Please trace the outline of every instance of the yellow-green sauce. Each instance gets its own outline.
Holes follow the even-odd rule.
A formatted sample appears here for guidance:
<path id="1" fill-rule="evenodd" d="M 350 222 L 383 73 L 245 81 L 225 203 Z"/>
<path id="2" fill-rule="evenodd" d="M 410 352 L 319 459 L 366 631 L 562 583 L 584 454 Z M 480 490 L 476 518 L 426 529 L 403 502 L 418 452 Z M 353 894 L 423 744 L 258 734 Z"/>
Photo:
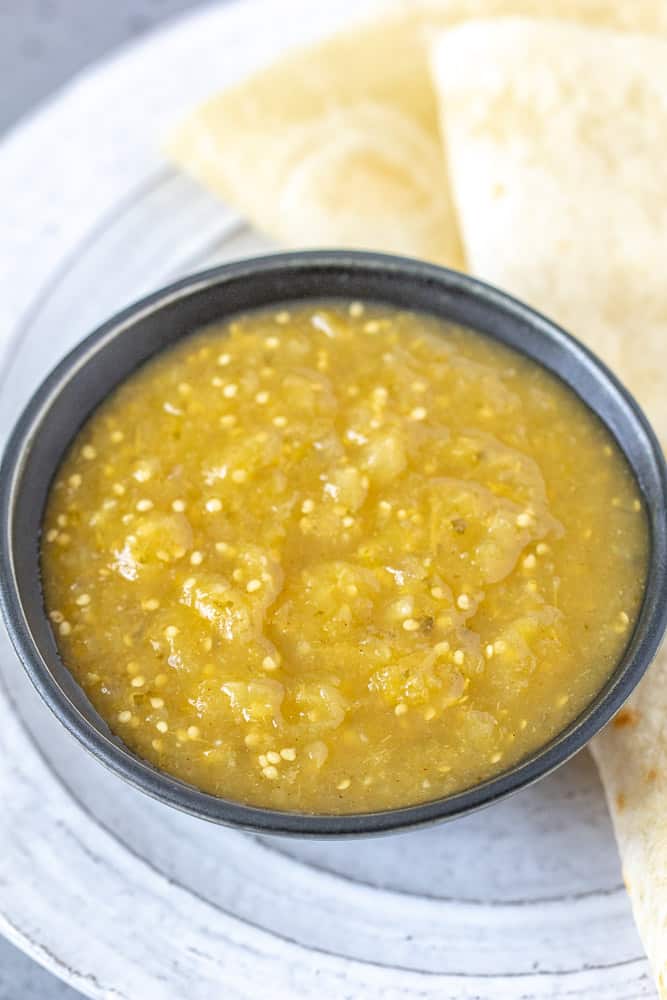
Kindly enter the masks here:
<path id="1" fill-rule="evenodd" d="M 470 786 L 505 769 L 546 742 L 582 711 L 612 672 L 631 634 L 643 594 L 648 546 L 648 524 L 637 485 L 609 432 L 568 389 L 542 368 L 483 336 L 428 317 L 377 305 L 328 301 L 248 313 L 199 333 L 148 363 L 116 390 L 83 427 L 58 471 L 48 500 L 41 543 L 45 599 L 63 660 L 116 734 L 140 757 L 205 791 L 247 803 L 308 812 L 368 811 L 416 803 Z"/>

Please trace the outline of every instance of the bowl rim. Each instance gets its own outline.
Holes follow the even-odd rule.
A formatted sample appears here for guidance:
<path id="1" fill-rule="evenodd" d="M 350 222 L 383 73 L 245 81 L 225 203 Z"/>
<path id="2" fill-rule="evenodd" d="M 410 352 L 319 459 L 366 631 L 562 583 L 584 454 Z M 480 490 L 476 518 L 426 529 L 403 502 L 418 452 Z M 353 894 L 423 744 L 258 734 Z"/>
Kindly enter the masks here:
<path id="1" fill-rule="evenodd" d="M 318 250 L 277 253 L 227 263 L 183 278 L 149 294 L 113 316 L 76 345 L 38 386 L 9 435 L 0 466 L 0 607 L 10 639 L 29 678 L 45 703 L 77 742 L 115 774 L 157 800 L 202 819 L 260 833 L 320 837 L 342 837 L 399 831 L 461 816 L 498 801 L 544 777 L 579 751 L 618 711 L 650 665 L 667 626 L 667 466 L 657 438 L 638 403 L 607 366 L 573 336 L 523 302 L 472 276 L 409 258 L 371 252 Z M 432 283 L 452 294 L 463 293 L 530 326 L 532 332 L 572 358 L 612 391 L 620 418 L 640 435 L 642 448 L 652 464 L 660 495 L 646 506 L 652 533 L 644 598 L 637 625 L 614 673 L 579 716 L 547 743 L 508 770 L 460 792 L 425 802 L 367 813 L 329 814 L 289 812 L 247 805 L 201 791 L 142 760 L 87 720 L 51 675 L 25 615 L 15 570 L 12 524 L 22 474 L 41 420 L 73 373 L 82 368 L 108 344 L 135 323 L 165 307 L 211 287 L 281 269 L 295 272 L 311 269 L 337 271 L 398 274 L 404 279 Z M 584 404 L 604 422 L 593 401 L 580 395 Z M 636 479 L 636 469 L 622 443 L 616 439 Z M 514 348 L 540 364 L 529 349 Z M 272 299 L 275 304 L 291 300 L 288 294 Z M 328 297 L 325 291 L 312 299 Z M 119 380 L 111 381 L 110 392 Z"/>

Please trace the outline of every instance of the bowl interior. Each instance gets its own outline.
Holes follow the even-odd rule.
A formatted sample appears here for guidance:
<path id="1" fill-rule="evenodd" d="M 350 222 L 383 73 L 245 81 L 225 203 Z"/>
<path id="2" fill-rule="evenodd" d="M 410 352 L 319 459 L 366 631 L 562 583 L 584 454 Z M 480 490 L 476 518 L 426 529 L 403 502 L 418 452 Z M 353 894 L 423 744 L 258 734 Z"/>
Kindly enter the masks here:
<path id="1" fill-rule="evenodd" d="M 639 407 L 618 382 L 585 348 L 543 317 L 503 293 L 463 275 L 413 261 L 371 254 L 317 252 L 304 254 L 283 254 L 225 266 L 180 282 L 132 307 L 99 329 L 65 358 L 38 390 L 16 426 L 5 453 L 0 483 L 2 602 L 9 633 L 35 686 L 66 727 L 94 754 L 115 771 L 153 796 L 208 819 L 271 832 L 323 835 L 341 835 L 381 832 L 459 815 L 490 802 L 542 776 L 576 752 L 618 709 L 650 663 L 665 629 L 667 610 L 666 470 L 662 453 Z M 131 754 L 108 728 L 60 660 L 44 609 L 39 570 L 39 533 L 47 492 L 65 449 L 88 416 L 109 392 L 149 357 L 202 326 L 243 310 L 282 302 L 329 297 L 373 300 L 427 312 L 485 333 L 531 357 L 565 381 L 603 420 L 624 452 L 645 497 L 651 528 L 651 551 L 645 596 L 638 623 L 614 674 L 587 710 L 551 743 L 514 768 L 467 791 L 432 802 L 384 812 L 337 816 L 313 816 L 254 808 L 210 796 L 161 773 Z"/>

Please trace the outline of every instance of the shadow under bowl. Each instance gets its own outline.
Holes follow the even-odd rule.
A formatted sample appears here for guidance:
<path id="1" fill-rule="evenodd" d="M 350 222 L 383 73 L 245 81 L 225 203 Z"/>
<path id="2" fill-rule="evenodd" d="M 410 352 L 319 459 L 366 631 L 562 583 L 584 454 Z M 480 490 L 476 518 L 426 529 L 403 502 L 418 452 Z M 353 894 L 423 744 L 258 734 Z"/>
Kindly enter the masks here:
<path id="1" fill-rule="evenodd" d="M 121 312 L 76 346 L 39 387 L 12 431 L 0 469 L 0 599 L 9 634 L 29 677 L 50 709 L 87 750 L 116 774 L 156 799 L 206 820 L 266 833 L 340 837 L 396 831 L 459 816 L 498 800 L 546 775 L 581 749 L 619 709 L 649 666 L 667 626 L 667 471 L 661 448 L 639 406 L 612 373 L 574 338 L 530 308 L 498 290 L 468 276 L 413 260 L 377 254 L 340 251 L 316 251 L 278 254 L 229 264 L 179 281 Z M 122 380 L 149 358 L 198 328 L 245 310 L 287 302 L 336 297 L 371 300 L 428 313 L 489 335 L 542 365 L 569 386 L 609 429 L 634 473 L 645 502 L 650 526 L 650 550 L 644 599 L 634 632 L 611 677 L 584 711 L 553 740 L 510 769 L 465 791 L 424 803 L 390 810 L 342 815 L 307 814 L 259 808 L 207 794 L 160 771 L 130 752 L 103 721 L 60 659 L 44 606 L 39 565 L 40 528 L 48 490 L 66 449 L 88 416 Z"/>

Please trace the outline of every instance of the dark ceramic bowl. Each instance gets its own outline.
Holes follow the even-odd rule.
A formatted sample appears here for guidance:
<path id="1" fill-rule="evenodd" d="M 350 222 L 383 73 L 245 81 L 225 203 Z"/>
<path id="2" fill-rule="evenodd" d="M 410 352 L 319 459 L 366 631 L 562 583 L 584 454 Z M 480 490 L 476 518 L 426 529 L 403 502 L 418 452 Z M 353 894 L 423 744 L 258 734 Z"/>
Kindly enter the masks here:
<path id="1" fill-rule="evenodd" d="M 302 835 L 341 836 L 386 832 L 459 816 L 493 802 L 537 780 L 571 757 L 613 716 L 641 678 L 655 654 L 667 623 L 667 534 L 665 521 L 667 474 L 662 452 L 640 408 L 613 375 L 583 346 L 545 318 L 501 292 L 467 276 L 412 260 L 373 254 L 327 251 L 276 255 L 227 265 L 183 280 L 147 298 L 113 318 L 72 351 L 38 389 L 12 432 L 0 471 L 0 575 L 2 607 L 10 636 L 31 680 L 48 706 L 79 742 L 112 771 L 155 798 L 207 820 L 264 832 Z M 645 596 L 637 625 L 615 672 L 584 712 L 552 741 L 515 767 L 466 791 L 423 804 L 379 812 L 338 816 L 291 813 L 251 807 L 206 794 L 173 778 L 133 755 L 110 731 L 61 662 L 43 604 L 39 566 L 40 526 L 46 495 L 63 453 L 83 422 L 115 386 L 151 356 L 197 328 L 242 310 L 289 301 L 336 296 L 379 301 L 431 313 L 483 332 L 525 354 L 560 377 L 606 424 L 627 458 L 645 499 L 651 525 L 651 549 Z"/>

